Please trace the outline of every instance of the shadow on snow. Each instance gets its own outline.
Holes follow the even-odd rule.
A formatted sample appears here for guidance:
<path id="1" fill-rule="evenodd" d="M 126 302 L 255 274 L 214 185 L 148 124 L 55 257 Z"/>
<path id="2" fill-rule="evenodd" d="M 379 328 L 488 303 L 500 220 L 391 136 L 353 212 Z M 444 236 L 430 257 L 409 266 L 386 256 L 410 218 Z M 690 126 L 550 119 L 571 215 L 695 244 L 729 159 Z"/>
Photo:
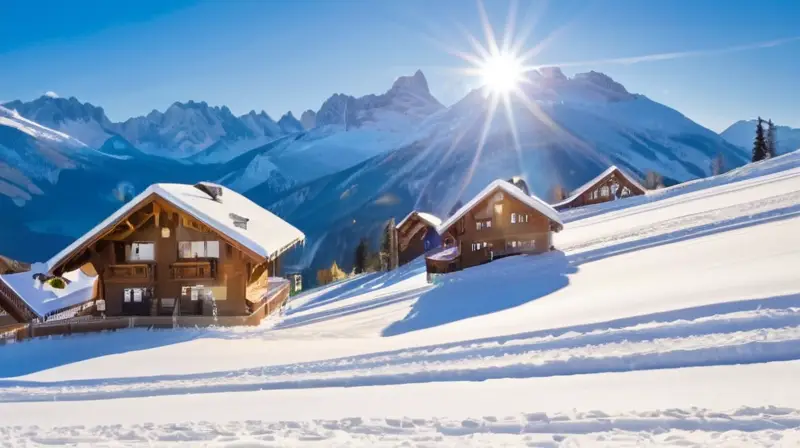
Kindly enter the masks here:
<path id="1" fill-rule="evenodd" d="M 382 336 L 393 336 L 413 331 L 430 328 L 515 307 L 539 299 L 569 285 L 568 275 L 576 273 L 582 264 L 641 250 L 693 239 L 718 233 L 792 218 L 800 216 L 800 204 L 788 207 L 693 227 L 661 235 L 652 236 L 567 255 L 559 251 L 541 255 L 523 256 L 526 262 L 520 262 L 519 256 L 497 260 L 486 266 L 467 269 L 459 272 L 444 275 L 439 285 L 421 295 L 408 314 L 401 320 L 392 323 L 383 330 Z"/>

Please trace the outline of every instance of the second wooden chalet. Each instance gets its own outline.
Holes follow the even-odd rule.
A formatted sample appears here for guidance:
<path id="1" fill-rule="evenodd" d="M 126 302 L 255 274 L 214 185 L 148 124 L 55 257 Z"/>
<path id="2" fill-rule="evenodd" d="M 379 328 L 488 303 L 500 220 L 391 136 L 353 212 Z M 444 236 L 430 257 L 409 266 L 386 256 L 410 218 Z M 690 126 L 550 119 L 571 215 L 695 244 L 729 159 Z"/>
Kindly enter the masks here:
<path id="1" fill-rule="evenodd" d="M 646 189 L 632 176 L 627 174 L 617 167 L 612 165 L 598 176 L 578 188 L 571 193 L 569 197 L 553 205 L 557 210 L 561 210 L 606 202 L 621 198 L 646 194 Z"/>
<path id="2" fill-rule="evenodd" d="M 528 195 L 520 188 L 504 180 L 496 180 L 490 184 L 439 226 L 438 231 L 442 238 L 443 245 L 442 249 L 426 257 L 426 265 L 429 274 L 450 272 L 482 264 L 503 256 L 527 253 L 543 253 L 552 249 L 552 233 L 559 231 L 564 227 L 557 211 L 537 197 Z"/>
<path id="3" fill-rule="evenodd" d="M 403 265 L 431 250 L 438 248 L 441 244 L 441 239 L 437 231 L 438 226 L 441 225 L 441 220 L 437 217 L 429 213 L 413 211 L 396 225 L 398 252 L 398 264 Z"/>
<path id="4" fill-rule="evenodd" d="M 14 309 L 17 320 L 42 321 L 53 314 L 82 307 L 88 303 L 94 306 L 93 315 L 123 316 L 247 316 L 254 312 L 277 287 L 285 288 L 288 297 L 288 282 L 278 278 L 281 256 L 292 247 L 304 241 L 304 233 L 236 192 L 215 184 L 200 183 L 196 185 L 172 184 L 156 184 L 149 187 L 91 230 L 43 264 L 35 264 L 30 271 L 0 277 L 0 302 Z"/>

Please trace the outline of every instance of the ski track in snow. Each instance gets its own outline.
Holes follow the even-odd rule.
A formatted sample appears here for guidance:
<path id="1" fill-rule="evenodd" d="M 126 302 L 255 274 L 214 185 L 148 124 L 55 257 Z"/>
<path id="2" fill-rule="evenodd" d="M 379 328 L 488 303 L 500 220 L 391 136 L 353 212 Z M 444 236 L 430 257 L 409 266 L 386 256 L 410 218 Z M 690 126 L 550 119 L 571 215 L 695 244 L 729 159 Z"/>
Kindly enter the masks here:
<path id="1" fill-rule="evenodd" d="M 236 392 L 272 389 L 367 386 L 448 381 L 479 381 L 502 378 L 524 378 L 560 375 L 764 362 L 800 359 L 800 307 L 761 309 L 704 316 L 693 319 L 641 324 L 588 332 L 568 331 L 558 335 L 557 330 L 543 336 L 498 337 L 492 340 L 472 341 L 304 363 L 197 374 L 46 382 L 12 380 L 0 381 L 0 402 L 91 400 L 196 393 Z"/>
<path id="2" fill-rule="evenodd" d="M 255 420 L 223 423 L 195 422 L 164 424 L 85 426 L 42 428 L 36 427 L 0 427 L 0 447 L 43 445 L 109 446 L 132 445 L 182 446 L 187 443 L 215 446 L 360 446 L 388 447 L 393 446 L 530 446 L 545 447 L 593 445 L 638 446 L 666 445 L 675 446 L 765 446 L 779 444 L 787 446 L 800 443 L 800 410 L 770 406 L 766 407 L 742 407 L 727 413 L 704 409 L 672 409 L 614 414 L 595 411 L 552 414 L 537 412 L 501 417 L 489 416 L 461 419 L 433 418 L 365 418 L 357 417 L 329 420 L 267 422 Z"/>

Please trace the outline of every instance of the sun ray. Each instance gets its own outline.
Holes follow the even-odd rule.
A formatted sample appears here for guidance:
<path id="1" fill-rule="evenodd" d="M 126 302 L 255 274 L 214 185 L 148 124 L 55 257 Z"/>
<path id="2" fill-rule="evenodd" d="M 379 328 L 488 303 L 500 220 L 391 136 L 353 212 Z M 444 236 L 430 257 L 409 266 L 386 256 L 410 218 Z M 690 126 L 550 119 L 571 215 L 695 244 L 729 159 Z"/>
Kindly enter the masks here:
<path id="1" fill-rule="evenodd" d="M 506 22 L 502 44 L 501 52 L 506 54 L 510 54 L 511 45 L 514 40 L 514 34 L 516 22 L 517 0 L 511 0 L 507 17 Z"/>
<path id="2" fill-rule="evenodd" d="M 495 112 L 499 104 L 500 96 L 498 95 L 492 95 L 490 98 L 490 104 L 488 109 L 486 112 L 486 116 L 474 157 L 469 168 L 456 197 L 461 197 L 472 178 L 476 168 L 479 162 L 494 118 Z"/>
<path id="3" fill-rule="evenodd" d="M 493 28 L 489 19 L 482 0 L 477 0 L 478 2 L 479 15 L 487 42 L 488 50 L 491 55 L 495 55 L 500 54 L 500 49 L 498 46 Z"/>

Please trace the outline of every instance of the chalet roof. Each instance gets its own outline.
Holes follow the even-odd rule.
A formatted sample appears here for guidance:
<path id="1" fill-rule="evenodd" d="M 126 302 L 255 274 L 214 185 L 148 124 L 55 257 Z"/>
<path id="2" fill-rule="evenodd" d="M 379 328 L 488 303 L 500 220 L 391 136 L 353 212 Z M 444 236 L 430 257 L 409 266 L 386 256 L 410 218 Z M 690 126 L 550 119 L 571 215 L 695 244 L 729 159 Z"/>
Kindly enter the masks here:
<path id="1" fill-rule="evenodd" d="M 553 204 L 553 207 L 559 207 L 570 203 L 583 194 L 607 176 L 616 171 L 623 177 L 632 184 L 643 191 L 647 191 L 637 180 L 620 169 L 616 165 L 612 165 L 596 177 L 574 190 L 569 197 L 557 203 Z"/>
<path id="2" fill-rule="evenodd" d="M 424 222 L 430 226 L 436 228 L 441 224 L 441 219 L 432 214 L 424 212 L 412 211 L 397 224 L 395 228 L 398 229 L 404 225 L 412 216 L 416 215 Z"/>
<path id="3" fill-rule="evenodd" d="M 222 194 L 216 200 L 193 185 L 181 184 L 153 184 L 96 226 L 46 262 L 48 270 L 52 270 L 78 249 L 93 240 L 97 235 L 113 226 L 153 195 L 158 196 L 218 232 L 225 235 L 265 259 L 272 259 L 306 238 L 300 230 L 236 192 L 222 186 L 206 183 L 221 189 Z"/>
<path id="4" fill-rule="evenodd" d="M 54 288 L 47 284 L 34 279 L 34 275 L 47 272 L 46 264 L 38 263 L 33 265 L 30 271 L 4 275 L 0 276 L 0 282 L 4 283 L 12 290 L 27 304 L 30 309 L 40 317 L 44 317 L 54 312 L 82 304 L 93 299 L 95 281 L 97 277 L 84 274 L 80 269 L 66 273 L 62 276 L 71 282 L 62 289 Z"/>
<path id="5" fill-rule="evenodd" d="M 537 197 L 528 195 L 519 188 L 504 180 L 499 179 L 492 182 L 467 203 L 460 208 L 450 217 L 437 228 L 438 233 L 442 234 L 469 211 L 497 190 L 502 190 L 528 206 L 538 211 L 544 215 L 550 220 L 562 225 L 564 225 L 557 211 L 551 206 Z"/>

